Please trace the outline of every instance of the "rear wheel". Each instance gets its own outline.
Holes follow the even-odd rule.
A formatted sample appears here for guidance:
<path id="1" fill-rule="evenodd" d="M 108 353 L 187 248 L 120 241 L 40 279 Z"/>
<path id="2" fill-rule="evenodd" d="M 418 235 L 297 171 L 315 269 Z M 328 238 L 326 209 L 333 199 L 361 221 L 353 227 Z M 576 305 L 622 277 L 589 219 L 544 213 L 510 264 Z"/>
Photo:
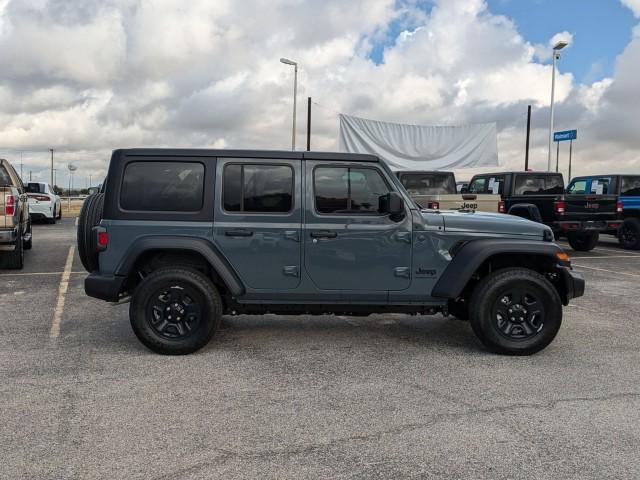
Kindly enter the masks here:
<path id="1" fill-rule="evenodd" d="M 156 353 L 171 355 L 189 354 L 198 350 L 207 344 L 219 326 L 222 313 L 222 304 L 219 293 L 208 277 L 196 270 L 174 267 L 168 267 L 156 270 L 147 276 L 135 290 L 130 307 L 130 321 L 135 334 L 144 345 Z"/>
<path id="2" fill-rule="evenodd" d="M 95 236 L 93 234 L 92 229 L 99 224 L 103 214 L 104 194 L 95 194 L 86 198 L 81 209 L 78 221 L 77 238 L 78 251 L 81 262 L 87 271 L 91 272 L 98 269 L 99 265 L 98 260 L 98 253 Z"/>
<path id="3" fill-rule="evenodd" d="M 23 242 L 23 246 L 24 250 L 28 250 L 32 249 L 32 232 L 33 234 L 32 227 L 32 223 L 30 217 L 28 220 L 27 232 L 29 236 L 29 239 Z"/>
<path id="4" fill-rule="evenodd" d="M 624 222 L 618 233 L 618 238 L 620 243 L 623 248 L 633 250 L 640 250 L 640 220 L 635 218 L 627 218 Z"/>
<path id="5" fill-rule="evenodd" d="M 474 290 L 470 304 L 471 325 L 476 335 L 487 348 L 495 353 L 511 355 L 529 355 L 544 349 L 556 336 L 562 322 L 562 303 L 557 291 L 549 281 L 535 271 L 523 268 L 511 268 L 497 271 L 483 278 Z"/>
<path id="6" fill-rule="evenodd" d="M 573 249 L 577 251 L 589 251 L 593 250 L 596 246 L 598 242 L 599 238 L 599 233 L 597 232 L 580 233 L 570 232 L 568 235 L 568 242 Z"/>

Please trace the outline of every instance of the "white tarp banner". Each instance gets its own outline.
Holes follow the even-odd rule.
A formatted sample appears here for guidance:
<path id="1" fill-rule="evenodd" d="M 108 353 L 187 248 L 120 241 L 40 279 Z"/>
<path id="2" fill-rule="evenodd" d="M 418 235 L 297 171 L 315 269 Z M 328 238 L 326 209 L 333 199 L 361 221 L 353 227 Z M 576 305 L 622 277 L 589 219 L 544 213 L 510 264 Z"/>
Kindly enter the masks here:
<path id="1" fill-rule="evenodd" d="M 366 119 L 340 114 L 339 151 L 374 154 L 385 160 L 393 170 L 443 170 L 498 165 L 496 123 L 490 123 L 459 126 L 425 126 L 391 123 Z"/>

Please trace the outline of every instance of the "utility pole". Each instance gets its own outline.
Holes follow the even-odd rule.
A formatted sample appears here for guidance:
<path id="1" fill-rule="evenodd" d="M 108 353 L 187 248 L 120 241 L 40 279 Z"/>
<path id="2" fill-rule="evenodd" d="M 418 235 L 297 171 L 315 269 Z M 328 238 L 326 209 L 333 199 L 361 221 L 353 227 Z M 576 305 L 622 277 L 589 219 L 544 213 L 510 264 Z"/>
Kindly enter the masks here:
<path id="1" fill-rule="evenodd" d="M 572 140 L 570 140 L 569 162 L 568 177 L 567 181 L 569 182 L 571 179 L 572 160 Z"/>
<path id="2" fill-rule="evenodd" d="M 54 168 L 53 171 L 54 175 L 53 173 L 53 182 L 52 187 L 55 187 L 56 179 L 56 175 L 57 169 Z"/>
<path id="3" fill-rule="evenodd" d="M 54 182 L 54 159 L 53 157 L 54 153 L 54 149 L 52 148 L 50 149 L 49 149 L 51 153 L 51 174 L 50 178 L 52 185 Z"/>
<path id="4" fill-rule="evenodd" d="M 531 105 L 528 105 L 527 114 L 527 120 L 526 139 L 525 162 L 525 171 L 528 171 L 529 165 L 529 153 L 530 137 L 531 115 Z"/>
<path id="5" fill-rule="evenodd" d="M 30 169 L 29 174 L 29 180 L 31 183 L 32 179 L 32 172 Z"/>
<path id="6" fill-rule="evenodd" d="M 21 150 L 20 155 L 20 174 L 21 180 L 23 177 L 23 153 Z"/>
<path id="7" fill-rule="evenodd" d="M 312 101 L 311 97 L 308 97 L 307 114 L 307 151 L 310 151 L 311 129 L 311 105 Z"/>

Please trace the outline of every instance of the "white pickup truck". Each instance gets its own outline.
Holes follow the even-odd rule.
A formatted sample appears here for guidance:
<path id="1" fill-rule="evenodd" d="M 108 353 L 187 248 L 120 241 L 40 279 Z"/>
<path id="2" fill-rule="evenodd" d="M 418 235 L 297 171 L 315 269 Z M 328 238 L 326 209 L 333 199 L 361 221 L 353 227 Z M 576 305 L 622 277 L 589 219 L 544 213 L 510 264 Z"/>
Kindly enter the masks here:
<path id="1" fill-rule="evenodd" d="M 504 205 L 499 194 L 489 194 L 457 193 L 454 172 L 430 171 L 397 171 L 396 175 L 409 194 L 419 206 L 425 209 L 460 210 L 495 212 L 504 213 Z"/>

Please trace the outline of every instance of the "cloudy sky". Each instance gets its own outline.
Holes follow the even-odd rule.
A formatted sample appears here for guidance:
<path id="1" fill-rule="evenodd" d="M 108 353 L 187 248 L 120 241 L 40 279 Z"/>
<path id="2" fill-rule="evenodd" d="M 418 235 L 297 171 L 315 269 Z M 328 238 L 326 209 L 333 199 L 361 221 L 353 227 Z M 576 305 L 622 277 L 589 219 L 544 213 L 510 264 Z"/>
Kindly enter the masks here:
<path id="1" fill-rule="evenodd" d="M 293 69 L 278 62 L 282 55 L 300 62 L 298 145 L 304 145 L 306 96 L 313 97 L 313 149 L 337 149 L 338 112 L 387 121 L 433 125 L 497 121 L 500 164 L 505 168 L 522 168 L 527 104 L 533 105 L 532 168 L 543 169 L 546 165 L 551 68 L 549 46 L 560 37 L 571 42 L 560 61 L 557 82 L 556 130 L 578 128 L 579 138 L 575 145 L 574 173 L 640 170 L 640 0 L 270 0 L 0 0 L 0 154 L 19 166 L 22 151 L 25 178 L 31 170 L 35 179 L 48 179 L 48 149 L 54 147 L 59 184 L 66 184 L 66 163 L 77 164 L 76 186 L 104 174 L 111 149 L 142 146 L 259 148 L 289 149 Z"/>

